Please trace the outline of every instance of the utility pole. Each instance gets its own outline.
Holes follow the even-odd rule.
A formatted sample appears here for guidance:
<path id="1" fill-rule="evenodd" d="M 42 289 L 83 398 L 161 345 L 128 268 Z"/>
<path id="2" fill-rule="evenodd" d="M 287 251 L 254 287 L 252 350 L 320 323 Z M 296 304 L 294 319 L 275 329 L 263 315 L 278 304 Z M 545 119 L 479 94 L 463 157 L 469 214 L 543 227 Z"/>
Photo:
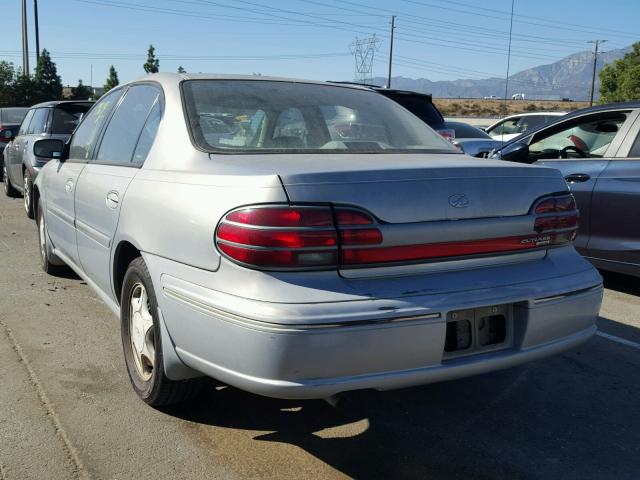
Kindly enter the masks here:
<path id="1" fill-rule="evenodd" d="M 593 106 L 594 92 L 596 75 L 597 65 L 597 60 L 599 45 L 607 41 L 602 39 L 598 40 L 595 40 L 587 42 L 595 44 L 594 54 L 593 61 L 593 67 L 592 80 L 590 94 L 590 106 Z"/>
<path id="2" fill-rule="evenodd" d="M 388 71 L 388 75 L 387 88 L 391 88 L 392 65 L 393 47 L 394 40 L 395 20 L 396 16 L 394 14 L 391 18 L 391 26 L 390 45 L 389 56 Z"/>
<path id="3" fill-rule="evenodd" d="M 39 40 L 39 32 L 38 9 L 38 0 L 34 0 L 34 11 L 35 33 L 35 37 L 36 59 L 36 63 L 40 55 Z"/>
<path id="4" fill-rule="evenodd" d="M 30 74 L 29 64 L 28 49 L 27 23 L 27 9 L 26 0 L 22 0 L 22 33 L 23 67 L 23 75 L 27 78 Z"/>
<path id="5" fill-rule="evenodd" d="M 506 116 L 508 111 L 507 104 L 508 89 L 509 81 L 510 65 L 510 61 L 512 41 L 513 22 L 514 12 L 514 8 L 515 0 L 512 0 L 511 4 L 510 25 L 509 35 L 508 50 L 507 65 L 505 81 L 505 90 L 503 102 L 504 115 Z"/>

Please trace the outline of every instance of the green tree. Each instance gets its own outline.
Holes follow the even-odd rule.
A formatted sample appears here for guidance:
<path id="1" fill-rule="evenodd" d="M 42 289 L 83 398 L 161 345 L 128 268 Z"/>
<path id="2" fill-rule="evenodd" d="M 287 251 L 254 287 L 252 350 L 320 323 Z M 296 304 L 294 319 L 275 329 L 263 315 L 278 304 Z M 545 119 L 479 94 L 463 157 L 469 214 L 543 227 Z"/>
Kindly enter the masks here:
<path id="1" fill-rule="evenodd" d="M 15 71 L 13 63 L 5 61 L 0 61 L 0 107 L 9 106 L 14 102 L 13 82 L 15 77 Z"/>
<path id="2" fill-rule="evenodd" d="M 92 90 L 88 87 L 83 84 L 82 79 L 80 79 L 77 86 L 71 89 L 72 92 L 71 99 L 76 100 L 88 100 L 92 95 Z"/>
<path id="3" fill-rule="evenodd" d="M 28 107 L 43 100 L 39 86 L 31 76 L 24 76 L 21 69 L 16 69 L 14 80 L 11 86 L 11 97 L 10 106 L 21 106 Z"/>
<path id="4" fill-rule="evenodd" d="M 631 52 L 627 53 L 623 58 L 612 63 L 605 65 L 600 72 L 600 103 L 609 103 L 640 99 L 640 60 L 640 42 L 636 42 L 632 47 Z"/>
<path id="5" fill-rule="evenodd" d="M 105 84 L 104 85 L 104 90 L 105 94 L 107 92 L 118 85 L 119 85 L 119 81 L 117 72 L 113 65 L 111 65 L 109 69 L 109 75 Z"/>
<path id="6" fill-rule="evenodd" d="M 38 59 L 34 79 L 38 92 L 41 101 L 56 100 L 61 99 L 63 89 L 61 79 L 58 75 L 56 65 L 51 59 L 49 52 L 45 49 L 43 49 Z"/>
<path id="7" fill-rule="evenodd" d="M 159 60 L 155 56 L 155 48 L 151 44 L 148 49 L 148 54 L 147 61 L 142 65 L 146 73 L 157 73 L 159 70 Z"/>
<path id="8" fill-rule="evenodd" d="M 177 73 L 182 74 L 183 74 L 187 73 L 185 69 L 180 65 L 177 70 Z"/>

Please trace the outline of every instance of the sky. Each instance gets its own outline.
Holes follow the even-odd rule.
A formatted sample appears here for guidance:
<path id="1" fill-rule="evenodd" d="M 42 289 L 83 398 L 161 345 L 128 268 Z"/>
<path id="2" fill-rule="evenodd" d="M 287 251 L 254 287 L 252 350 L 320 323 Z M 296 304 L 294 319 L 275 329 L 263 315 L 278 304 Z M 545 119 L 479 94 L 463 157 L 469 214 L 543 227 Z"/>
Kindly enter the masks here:
<path id="1" fill-rule="evenodd" d="M 161 71 L 176 71 L 180 65 L 190 72 L 259 74 L 321 80 L 352 80 L 355 76 L 354 40 L 377 37 L 373 66 L 373 76 L 387 76 L 391 16 L 396 15 L 393 75 L 434 80 L 472 79 L 506 76 L 511 0 L 130 0 L 38 0 L 40 28 L 40 47 L 49 50 L 65 85 L 76 85 L 80 78 L 84 84 L 104 85 L 110 65 L 114 65 L 122 82 L 142 76 L 148 45 L 154 44 Z M 592 48 L 588 40 L 605 39 L 604 50 L 626 47 L 639 39 L 640 0 L 514 0 L 510 73 L 556 61 L 570 54 Z M 3 31 L 0 58 L 21 65 L 21 0 L 0 0 L 3 5 Z M 32 70 L 35 66 L 35 42 L 32 0 L 27 0 L 29 44 Z"/>

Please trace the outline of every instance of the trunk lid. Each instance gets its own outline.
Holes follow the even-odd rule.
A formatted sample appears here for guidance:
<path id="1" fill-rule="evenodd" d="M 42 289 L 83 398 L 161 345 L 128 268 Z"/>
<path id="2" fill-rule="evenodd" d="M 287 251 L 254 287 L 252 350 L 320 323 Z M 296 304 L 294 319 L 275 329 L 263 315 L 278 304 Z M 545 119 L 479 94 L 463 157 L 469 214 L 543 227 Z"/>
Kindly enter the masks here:
<path id="1" fill-rule="evenodd" d="M 384 162 L 370 159 L 363 155 L 345 156 L 339 169 L 320 162 L 306 163 L 306 169 L 299 164 L 294 168 L 283 168 L 277 169 L 287 194 L 292 202 L 323 202 L 356 206 L 366 209 L 382 221 L 388 223 L 408 223 L 519 216 L 527 214 L 536 199 L 547 194 L 566 191 L 567 187 L 562 177 L 556 170 L 500 161 L 475 159 L 461 156 L 435 156 L 431 158 L 417 155 L 391 156 Z"/>

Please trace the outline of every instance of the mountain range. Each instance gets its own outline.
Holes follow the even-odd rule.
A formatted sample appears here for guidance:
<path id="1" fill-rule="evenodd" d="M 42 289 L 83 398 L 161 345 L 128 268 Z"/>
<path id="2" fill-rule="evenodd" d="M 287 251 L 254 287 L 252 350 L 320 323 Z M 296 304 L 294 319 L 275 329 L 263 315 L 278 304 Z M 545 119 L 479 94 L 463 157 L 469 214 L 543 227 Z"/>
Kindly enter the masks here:
<path id="1" fill-rule="evenodd" d="M 517 93 L 524 93 L 526 99 L 539 100 L 559 100 L 565 98 L 576 100 L 588 100 L 591 84 L 593 68 L 593 51 L 583 51 L 568 56 L 554 63 L 542 65 L 515 73 L 509 77 L 508 98 Z M 502 99 L 505 91 L 505 79 L 496 77 L 483 79 L 464 79 L 445 81 L 432 81 L 426 78 L 415 79 L 400 76 L 392 78 L 391 86 L 395 88 L 429 93 L 438 98 L 480 98 L 494 95 Z M 606 64 L 621 58 L 630 51 L 631 47 L 606 51 L 598 55 L 597 72 Z M 386 84 L 387 79 L 383 77 L 374 77 L 372 83 L 379 85 Z M 599 79 L 596 74 L 595 98 L 598 97 Z"/>

